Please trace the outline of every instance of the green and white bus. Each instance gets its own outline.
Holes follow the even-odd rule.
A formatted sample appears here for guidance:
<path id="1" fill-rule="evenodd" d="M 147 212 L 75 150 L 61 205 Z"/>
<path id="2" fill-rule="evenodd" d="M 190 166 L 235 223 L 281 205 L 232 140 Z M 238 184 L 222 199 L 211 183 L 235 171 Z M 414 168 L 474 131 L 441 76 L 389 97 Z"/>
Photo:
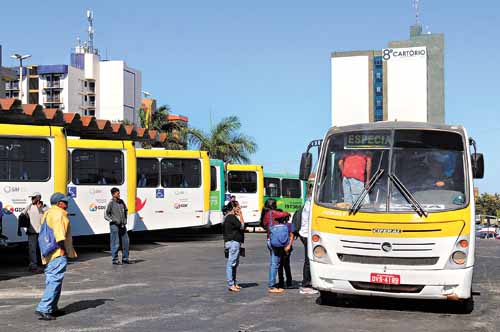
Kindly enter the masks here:
<path id="1" fill-rule="evenodd" d="M 264 180 L 265 193 L 264 202 L 270 198 L 276 199 L 278 209 L 288 212 L 292 214 L 299 209 L 304 204 L 306 197 L 306 185 L 305 181 L 301 181 L 297 175 L 270 173 L 265 173 Z"/>

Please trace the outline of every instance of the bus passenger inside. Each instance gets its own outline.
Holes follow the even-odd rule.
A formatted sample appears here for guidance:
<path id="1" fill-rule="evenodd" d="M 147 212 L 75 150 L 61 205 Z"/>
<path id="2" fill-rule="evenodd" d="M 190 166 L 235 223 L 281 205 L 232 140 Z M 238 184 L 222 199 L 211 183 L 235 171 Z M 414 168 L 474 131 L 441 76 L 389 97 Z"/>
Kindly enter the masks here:
<path id="1" fill-rule="evenodd" d="M 356 201 L 361 194 L 364 188 L 368 185 L 372 167 L 372 159 L 370 154 L 359 151 L 352 151 L 352 150 L 345 153 L 345 154 L 338 162 L 342 178 L 342 184 L 344 196 L 344 202 L 352 204 Z M 369 203 L 369 197 L 367 194 L 364 199 L 364 203 Z"/>

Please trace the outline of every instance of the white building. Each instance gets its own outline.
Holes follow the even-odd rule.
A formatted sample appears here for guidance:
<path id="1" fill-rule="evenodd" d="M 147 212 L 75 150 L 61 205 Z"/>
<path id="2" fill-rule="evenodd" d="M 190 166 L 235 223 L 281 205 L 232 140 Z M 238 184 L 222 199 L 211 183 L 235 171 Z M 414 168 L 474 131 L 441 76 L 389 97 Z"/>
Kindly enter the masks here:
<path id="1" fill-rule="evenodd" d="M 422 34 L 421 26 L 412 26 L 410 40 L 390 42 L 388 48 L 380 50 L 339 52 L 333 52 L 331 59 L 332 95 L 332 126 L 340 126 L 361 123 L 381 121 L 410 121 L 440 123 L 445 123 L 444 102 L 444 64 L 443 60 L 444 46 L 444 37 L 440 34 Z"/>
<path id="2" fill-rule="evenodd" d="M 135 124 L 139 123 L 139 116 L 138 112 L 141 107 L 142 95 L 142 77 L 141 72 L 128 66 L 121 60 L 101 60 L 97 49 L 93 49 L 93 15 L 88 13 L 89 19 L 89 41 L 83 44 L 79 43 L 71 55 L 70 65 L 36 65 L 23 68 L 22 97 L 22 103 L 40 104 L 47 108 L 57 108 L 65 112 L 73 112 L 85 116 L 92 116 L 113 121 L 127 121 Z M 5 82 L 5 97 L 20 99 L 19 78 Z M 19 76 L 19 69 L 12 68 L 17 71 Z"/>

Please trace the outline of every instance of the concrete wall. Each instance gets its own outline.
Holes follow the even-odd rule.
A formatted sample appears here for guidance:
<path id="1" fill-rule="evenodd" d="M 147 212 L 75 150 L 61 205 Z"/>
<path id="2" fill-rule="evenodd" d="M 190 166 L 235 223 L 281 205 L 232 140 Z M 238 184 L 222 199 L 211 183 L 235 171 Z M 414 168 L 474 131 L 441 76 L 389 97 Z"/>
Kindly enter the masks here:
<path id="1" fill-rule="evenodd" d="M 356 52 L 348 52 L 344 54 L 340 53 L 334 53 L 331 60 L 332 94 L 332 126 L 340 126 L 361 123 L 365 123 L 370 121 L 370 105 L 371 101 L 370 96 L 370 56 L 361 54 L 356 55 Z"/>
<path id="2" fill-rule="evenodd" d="M 428 122 L 427 109 L 427 59 L 425 46 L 422 48 L 386 49 L 384 53 L 388 56 L 385 59 L 387 70 L 387 120 Z M 417 55 L 399 56 L 396 54 L 421 54 Z"/>
<path id="3" fill-rule="evenodd" d="M 67 83 L 67 88 L 65 92 L 65 111 L 77 113 L 84 114 L 83 109 L 79 106 L 82 106 L 83 102 L 83 96 L 81 93 L 83 90 L 84 71 L 80 69 L 70 66 L 68 66 L 68 74 L 65 83 Z"/>

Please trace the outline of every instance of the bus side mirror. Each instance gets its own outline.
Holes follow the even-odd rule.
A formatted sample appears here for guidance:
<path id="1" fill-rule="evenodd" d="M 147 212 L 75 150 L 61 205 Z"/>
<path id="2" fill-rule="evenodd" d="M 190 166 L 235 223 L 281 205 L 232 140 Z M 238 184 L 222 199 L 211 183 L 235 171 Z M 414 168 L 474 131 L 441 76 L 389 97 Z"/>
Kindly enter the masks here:
<path id="1" fill-rule="evenodd" d="M 300 180 L 307 181 L 311 172 L 312 168 L 312 154 L 308 152 L 306 152 L 302 154 L 300 168 L 299 172 L 299 176 Z"/>
<path id="2" fill-rule="evenodd" d="M 482 153 L 474 153 L 471 155 L 472 163 L 472 167 L 473 177 L 476 179 L 482 179 L 484 176 L 484 158 Z"/>

